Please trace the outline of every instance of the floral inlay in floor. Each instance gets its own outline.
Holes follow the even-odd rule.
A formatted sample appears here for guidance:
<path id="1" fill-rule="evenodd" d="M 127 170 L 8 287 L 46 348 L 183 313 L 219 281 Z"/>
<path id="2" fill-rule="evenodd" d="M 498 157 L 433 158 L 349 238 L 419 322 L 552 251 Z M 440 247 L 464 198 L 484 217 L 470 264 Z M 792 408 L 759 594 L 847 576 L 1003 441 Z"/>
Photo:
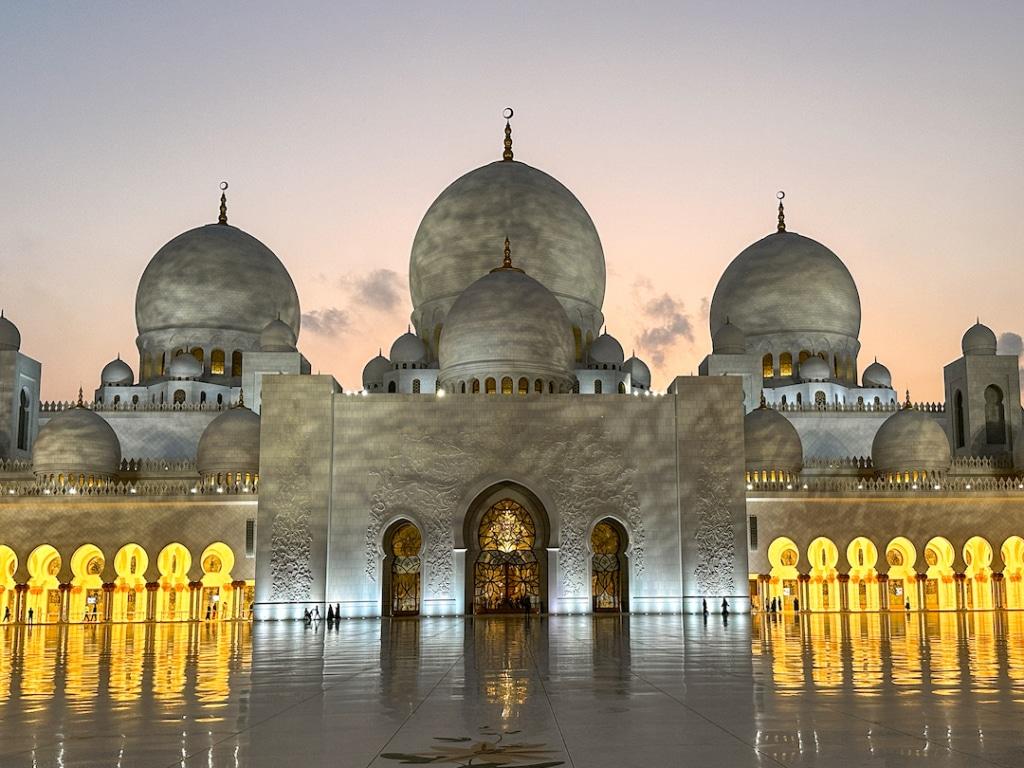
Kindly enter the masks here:
<path id="1" fill-rule="evenodd" d="M 454 765 L 469 768 L 551 768 L 564 765 L 564 761 L 555 758 L 559 754 L 557 750 L 547 749 L 544 743 L 527 743 L 506 738 L 517 736 L 521 731 L 517 730 L 499 731 L 488 726 L 481 726 L 476 738 L 467 736 L 447 737 L 434 737 L 437 743 L 424 752 L 408 753 L 381 753 L 380 758 L 396 761 L 405 765 L 413 764 Z"/>

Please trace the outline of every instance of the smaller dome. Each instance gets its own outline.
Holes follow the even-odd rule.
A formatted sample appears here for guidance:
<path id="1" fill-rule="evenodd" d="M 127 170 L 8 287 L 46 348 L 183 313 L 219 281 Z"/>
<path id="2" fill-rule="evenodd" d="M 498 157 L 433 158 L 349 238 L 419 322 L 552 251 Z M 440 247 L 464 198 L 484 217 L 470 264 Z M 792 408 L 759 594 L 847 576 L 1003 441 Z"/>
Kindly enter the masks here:
<path id="1" fill-rule="evenodd" d="M 873 388 L 892 388 L 892 381 L 891 374 L 888 368 L 880 363 L 876 360 L 865 369 L 862 376 L 862 382 L 864 387 Z"/>
<path id="2" fill-rule="evenodd" d="M 168 367 L 168 376 L 173 379 L 194 379 L 200 377 L 203 373 L 203 364 L 196 359 L 191 353 L 181 353 L 173 358 Z"/>
<path id="3" fill-rule="evenodd" d="M 255 475 L 259 472 L 260 446 L 260 416 L 243 406 L 237 406 L 221 414 L 210 422 L 200 437 L 196 458 L 198 473 L 205 478 L 219 474 L 236 473 Z"/>
<path id="4" fill-rule="evenodd" d="M 426 362 L 427 350 L 423 341 L 411 331 L 407 331 L 395 340 L 390 350 L 390 359 L 393 364 L 417 364 Z"/>
<path id="5" fill-rule="evenodd" d="M 391 368 L 391 362 L 379 352 L 378 355 L 371 359 L 365 366 L 362 373 L 362 380 L 364 389 L 368 389 L 375 384 L 382 385 L 384 376 Z"/>
<path id="6" fill-rule="evenodd" d="M 746 354 L 746 337 L 743 331 L 731 323 L 727 318 L 726 323 L 713 334 L 712 340 L 713 354 Z"/>
<path id="7" fill-rule="evenodd" d="M 21 340 L 20 332 L 14 323 L 4 316 L 2 310 L 0 310 L 0 350 L 4 350 L 19 351 Z"/>
<path id="8" fill-rule="evenodd" d="M 802 443 L 797 430 L 787 418 L 776 410 L 762 406 L 748 413 L 744 419 L 744 433 L 745 462 L 746 472 L 779 471 L 798 475 L 802 468 L 803 456 Z"/>
<path id="9" fill-rule="evenodd" d="M 871 457 L 874 469 L 880 475 L 912 471 L 946 472 L 951 466 L 951 450 L 945 431 L 931 414 L 905 407 L 886 419 L 876 433 L 873 440 Z"/>
<path id="10" fill-rule="evenodd" d="M 643 389 L 649 389 L 651 386 L 651 373 L 647 364 L 639 358 L 634 355 L 623 363 L 623 370 L 629 373 L 631 377 L 631 385 Z"/>
<path id="11" fill-rule="evenodd" d="M 296 351 L 297 338 L 292 328 L 278 317 L 268 323 L 260 333 L 260 346 L 262 352 L 292 352 Z"/>
<path id="12" fill-rule="evenodd" d="M 134 375 L 130 366 L 125 362 L 119 356 L 105 365 L 101 372 L 101 385 L 126 386 L 133 384 L 134 379 Z"/>
<path id="13" fill-rule="evenodd" d="M 815 355 L 808 358 L 799 365 L 800 378 L 804 381 L 826 381 L 830 379 L 832 373 L 828 362 Z"/>
<path id="14" fill-rule="evenodd" d="M 600 365 L 609 365 L 622 366 L 624 359 L 624 354 L 622 346 L 613 336 L 609 335 L 606 331 L 596 338 L 591 344 L 589 351 L 589 357 L 592 363 Z"/>
<path id="15" fill-rule="evenodd" d="M 75 478 L 81 475 L 98 479 L 112 479 L 119 470 L 122 457 L 120 443 L 112 427 L 98 414 L 83 407 L 74 407 L 58 413 L 41 428 L 33 448 L 33 470 L 37 478 L 62 475 L 72 484 L 76 484 Z"/>
<path id="16" fill-rule="evenodd" d="M 965 332 L 962 338 L 962 350 L 964 355 L 995 355 L 997 348 L 997 341 L 995 333 L 989 328 L 978 321 Z"/>

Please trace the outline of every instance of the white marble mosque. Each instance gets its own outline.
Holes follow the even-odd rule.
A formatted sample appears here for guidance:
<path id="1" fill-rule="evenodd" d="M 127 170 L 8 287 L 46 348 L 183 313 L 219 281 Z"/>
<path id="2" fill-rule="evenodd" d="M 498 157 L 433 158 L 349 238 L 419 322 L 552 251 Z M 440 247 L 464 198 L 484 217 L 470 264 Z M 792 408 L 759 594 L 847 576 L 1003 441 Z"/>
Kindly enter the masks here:
<path id="1" fill-rule="evenodd" d="M 607 268 L 597 228 L 576 196 L 554 177 L 514 158 L 508 123 L 502 158 L 456 178 L 427 209 L 411 246 L 411 328 L 363 369 L 361 390 L 345 392 L 330 375 L 315 375 L 299 350 L 300 303 L 285 264 L 254 236 L 228 223 L 226 193 L 217 222 L 188 230 L 157 250 L 141 275 L 136 296 L 138 368 L 120 357 L 101 367 L 95 389 L 59 403 L 39 401 L 42 364 L 26 354 L 12 317 L 0 319 L 0 609 L 12 620 L 28 622 L 120 622 L 288 618 L 336 606 L 342 616 L 624 612 L 675 613 L 710 609 L 834 612 L 1024 608 L 1024 463 L 1018 358 L 997 353 L 995 333 L 979 322 L 964 333 L 961 357 L 944 365 L 945 402 L 915 403 L 895 388 L 898 376 L 860 348 L 861 303 L 854 276 L 840 258 L 819 241 L 787 230 L 781 194 L 771 234 L 741 250 L 720 278 L 710 309 L 711 350 L 695 375 L 653 383 L 649 366 L 602 329 Z M 26 349 L 44 359 L 25 328 Z"/>

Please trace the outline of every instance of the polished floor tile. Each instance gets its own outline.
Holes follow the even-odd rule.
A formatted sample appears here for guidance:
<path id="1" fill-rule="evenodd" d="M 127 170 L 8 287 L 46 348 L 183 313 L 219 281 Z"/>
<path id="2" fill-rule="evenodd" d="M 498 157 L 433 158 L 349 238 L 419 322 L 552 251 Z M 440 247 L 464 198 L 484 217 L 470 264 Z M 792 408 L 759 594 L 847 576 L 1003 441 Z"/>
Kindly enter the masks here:
<path id="1" fill-rule="evenodd" d="M 319 766 L 378 768 L 407 765 L 607 768 L 665 766 L 1020 766 L 1024 755 L 1024 615 L 1015 613 L 958 614 L 711 618 L 668 616 L 357 620 L 313 628 L 297 623 L 0 628 L 0 766 Z"/>

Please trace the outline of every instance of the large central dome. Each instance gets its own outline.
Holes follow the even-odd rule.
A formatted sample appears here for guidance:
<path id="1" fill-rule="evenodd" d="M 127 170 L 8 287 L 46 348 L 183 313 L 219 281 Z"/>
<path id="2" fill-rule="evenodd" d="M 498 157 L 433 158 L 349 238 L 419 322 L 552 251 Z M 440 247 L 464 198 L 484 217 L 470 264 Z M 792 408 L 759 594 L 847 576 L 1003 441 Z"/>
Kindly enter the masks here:
<path id="1" fill-rule="evenodd" d="M 410 260 L 410 288 L 414 309 L 413 318 L 421 337 L 432 339 L 458 295 L 493 267 L 496 240 L 506 236 L 516 245 L 516 263 L 558 298 L 574 326 L 596 334 L 601 324 L 606 275 L 603 249 L 593 222 L 577 198 L 560 182 L 541 171 L 518 161 L 497 161 L 465 174 L 445 189 L 429 208 L 416 233 Z"/>

